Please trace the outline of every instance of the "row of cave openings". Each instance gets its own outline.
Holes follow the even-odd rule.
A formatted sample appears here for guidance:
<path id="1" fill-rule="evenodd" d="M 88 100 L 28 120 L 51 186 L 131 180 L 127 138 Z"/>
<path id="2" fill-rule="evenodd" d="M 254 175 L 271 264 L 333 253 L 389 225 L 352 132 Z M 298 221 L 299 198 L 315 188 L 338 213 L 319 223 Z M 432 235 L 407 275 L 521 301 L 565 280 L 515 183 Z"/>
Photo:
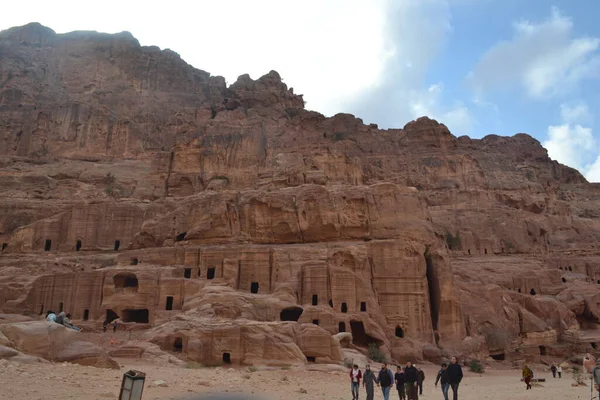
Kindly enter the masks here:
<path id="1" fill-rule="evenodd" d="M 529 292 L 529 294 L 533 296 L 537 294 L 537 293 L 534 288 L 531 288 Z M 518 293 L 522 293 L 522 292 L 521 288 L 517 288 L 516 290 Z M 513 290 L 512 288 L 511 290 Z"/>
<path id="2" fill-rule="evenodd" d="M 46 239 L 45 242 L 44 247 L 44 251 L 51 251 L 52 249 L 52 240 L 50 239 Z M 76 251 L 80 251 L 82 247 L 82 240 L 78 239 L 76 242 L 75 249 Z M 115 240 L 114 245 L 113 247 L 114 251 L 118 251 L 121 243 L 120 240 Z M 2 246 L 2 250 L 3 250 L 7 247 L 8 243 L 3 243 Z"/>

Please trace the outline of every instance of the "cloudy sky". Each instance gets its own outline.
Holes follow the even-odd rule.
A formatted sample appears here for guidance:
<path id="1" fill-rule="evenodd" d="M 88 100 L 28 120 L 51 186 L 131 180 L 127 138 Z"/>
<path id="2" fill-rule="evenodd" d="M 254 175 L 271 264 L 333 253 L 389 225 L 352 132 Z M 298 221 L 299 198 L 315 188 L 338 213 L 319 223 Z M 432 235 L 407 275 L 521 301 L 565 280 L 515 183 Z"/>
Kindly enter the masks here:
<path id="1" fill-rule="evenodd" d="M 195 0 L 145 1 L 129 0 L 90 2 L 66 0 L 44 1 L 30 0 L 3 4 L 0 16 L 0 29 L 37 21 L 61 33 L 76 30 L 95 30 L 107 32 L 129 31 L 144 45 L 153 45 L 174 50 L 195 67 L 223 76 L 232 84 L 240 74 L 248 73 L 255 79 L 274 68 L 297 93 L 303 93 L 308 107 L 328 115 L 347 111 L 384 128 L 401 127 L 414 118 L 427 115 L 444 123 L 458 136 L 482 137 L 488 134 L 511 135 L 521 132 L 529 133 L 543 143 L 552 158 L 578 169 L 591 181 L 600 181 L 600 27 L 597 21 L 600 10 L 600 0 Z"/>

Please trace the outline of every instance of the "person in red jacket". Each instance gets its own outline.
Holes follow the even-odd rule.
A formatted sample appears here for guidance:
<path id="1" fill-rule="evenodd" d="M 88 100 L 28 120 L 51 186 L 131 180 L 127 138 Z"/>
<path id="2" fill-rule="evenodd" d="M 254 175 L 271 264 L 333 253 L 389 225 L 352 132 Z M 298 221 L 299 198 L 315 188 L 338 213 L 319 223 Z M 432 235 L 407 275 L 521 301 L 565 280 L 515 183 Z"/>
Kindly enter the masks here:
<path id="1" fill-rule="evenodd" d="M 353 367 L 350 371 L 351 385 L 351 389 L 353 398 L 351 399 L 355 400 L 359 400 L 359 395 L 360 381 L 362 377 L 362 372 L 358 369 L 358 365 L 354 364 Z"/>

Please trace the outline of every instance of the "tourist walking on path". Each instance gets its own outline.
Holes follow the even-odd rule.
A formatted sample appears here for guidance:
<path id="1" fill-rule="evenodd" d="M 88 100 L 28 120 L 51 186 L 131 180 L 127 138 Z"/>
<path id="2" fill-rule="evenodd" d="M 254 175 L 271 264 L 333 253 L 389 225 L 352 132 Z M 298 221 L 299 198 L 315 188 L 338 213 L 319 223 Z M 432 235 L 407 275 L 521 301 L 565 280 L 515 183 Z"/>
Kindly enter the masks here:
<path id="1" fill-rule="evenodd" d="M 406 400 L 405 388 L 405 384 L 406 382 L 404 372 L 400 366 L 397 366 L 397 371 L 395 375 L 396 388 L 398 392 L 399 400 Z"/>
<path id="2" fill-rule="evenodd" d="M 359 395 L 360 381 L 362 377 L 362 372 L 358 369 L 358 365 L 354 364 L 352 369 L 350 371 L 352 397 L 353 400 L 357 400 L 359 399 Z"/>
<path id="3" fill-rule="evenodd" d="M 459 385 L 462 380 L 463 376 L 462 368 L 458 363 L 456 357 L 452 357 L 450 365 L 448 367 L 448 378 L 450 386 L 453 392 L 453 400 L 458 400 L 458 393 Z"/>
<path id="4" fill-rule="evenodd" d="M 559 378 L 563 377 L 562 376 L 562 369 L 560 365 L 557 368 L 557 373 Z"/>
<path id="5" fill-rule="evenodd" d="M 532 388 L 531 384 L 531 380 L 533 377 L 533 372 L 526 364 L 523 368 L 522 373 L 523 381 L 525 382 L 526 386 L 526 390 L 528 390 Z"/>
<path id="6" fill-rule="evenodd" d="M 378 375 L 377 382 L 381 387 L 383 395 L 384 400 L 389 400 L 390 390 L 394 382 L 395 377 L 391 370 L 387 368 L 387 363 L 384 363 Z"/>
<path id="7" fill-rule="evenodd" d="M 423 395 L 423 382 L 425 378 L 425 375 L 422 369 L 418 368 L 417 371 L 418 377 L 418 381 L 419 395 Z"/>
<path id="8" fill-rule="evenodd" d="M 435 383 L 435 387 L 437 387 L 438 381 L 441 385 L 441 388 L 444 400 L 449 400 L 448 396 L 448 392 L 450 387 L 449 380 L 448 367 L 446 363 L 443 363 L 440 370 L 437 375 Z"/>
<path id="9" fill-rule="evenodd" d="M 557 378 L 556 377 L 557 368 L 555 364 L 552 364 L 550 370 L 551 368 L 551 373 L 552 371 L 553 378 Z"/>
<path id="10" fill-rule="evenodd" d="M 418 400 L 418 373 L 417 369 L 416 369 L 409 360 L 406 364 L 404 371 L 405 377 L 405 381 L 406 381 L 405 385 L 407 400 Z"/>
<path id="11" fill-rule="evenodd" d="M 363 387 L 365 387 L 366 391 L 366 399 L 369 400 L 374 400 L 374 383 L 378 382 L 377 381 L 377 378 L 374 373 L 370 368 L 370 365 L 366 364 L 365 371 L 363 375 Z"/>

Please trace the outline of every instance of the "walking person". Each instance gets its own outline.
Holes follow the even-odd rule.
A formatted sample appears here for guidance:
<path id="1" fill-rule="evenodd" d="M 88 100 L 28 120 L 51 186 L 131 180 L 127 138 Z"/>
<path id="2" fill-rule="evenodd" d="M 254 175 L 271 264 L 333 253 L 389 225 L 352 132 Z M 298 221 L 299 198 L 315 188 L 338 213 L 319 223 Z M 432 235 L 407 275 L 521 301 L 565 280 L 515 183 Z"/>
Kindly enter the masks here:
<path id="1" fill-rule="evenodd" d="M 425 375 L 422 369 L 418 368 L 417 369 L 418 383 L 419 395 L 423 395 L 423 382 L 425 378 Z"/>
<path id="2" fill-rule="evenodd" d="M 366 400 L 374 400 L 374 385 L 377 381 L 377 378 L 373 372 L 370 368 L 370 365 L 366 364 L 365 371 L 363 375 L 363 386 L 366 390 Z"/>
<path id="3" fill-rule="evenodd" d="M 435 383 L 435 387 L 437 387 L 439 381 L 440 385 L 441 383 L 441 388 L 444 400 L 449 400 L 448 393 L 450 386 L 449 380 L 448 367 L 446 363 L 442 363 L 441 368 L 437 375 Z"/>
<path id="4" fill-rule="evenodd" d="M 526 365 L 524 365 L 522 372 L 522 374 L 523 380 L 526 385 L 526 390 L 530 390 L 532 388 L 531 384 L 531 380 L 533 377 L 533 371 Z"/>
<path id="5" fill-rule="evenodd" d="M 397 366 L 397 371 L 395 375 L 396 388 L 398 392 L 399 400 L 406 400 L 405 388 L 405 384 L 406 382 L 404 372 L 400 366 Z"/>
<path id="6" fill-rule="evenodd" d="M 395 378 L 393 372 L 387 368 L 387 363 L 384 363 L 378 375 L 377 382 L 381 387 L 384 400 L 389 400 L 390 390 L 394 382 Z"/>
<path id="7" fill-rule="evenodd" d="M 559 379 L 562 377 L 562 367 L 559 365 L 557 368 L 557 372 Z"/>
<path id="8" fill-rule="evenodd" d="M 353 400 L 358 400 L 359 396 L 360 381 L 362 377 L 362 372 L 358 369 L 358 365 L 354 364 L 352 369 L 350 371 L 352 397 Z"/>
<path id="9" fill-rule="evenodd" d="M 554 379 L 555 377 L 556 379 L 557 368 L 555 364 L 553 363 L 550 368 Z"/>
<path id="10" fill-rule="evenodd" d="M 417 369 L 413 366 L 411 362 L 407 362 L 404 370 L 405 378 L 405 388 L 406 392 L 407 400 L 418 400 L 418 373 Z"/>
<path id="11" fill-rule="evenodd" d="M 458 400 L 458 391 L 461 380 L 462 382 L 463 375 L 462 368 L 458 363 L 456 357 L 452 357 L 450 365 L 448 367 L 448 377 L 449 383 L 453 393 L 453 400 Z"/>

